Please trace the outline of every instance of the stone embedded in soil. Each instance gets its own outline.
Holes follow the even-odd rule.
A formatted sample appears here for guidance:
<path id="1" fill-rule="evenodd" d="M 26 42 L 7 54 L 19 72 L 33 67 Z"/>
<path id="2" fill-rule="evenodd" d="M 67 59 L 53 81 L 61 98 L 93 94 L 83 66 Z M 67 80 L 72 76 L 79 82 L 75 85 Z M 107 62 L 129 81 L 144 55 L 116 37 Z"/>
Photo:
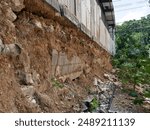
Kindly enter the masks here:
<path id="1" fill-rule="evenodd" d="M 40 82 L 40 75 L 35 71 L 33 71 L 32 74 L 32 76 L 34 84 L 39 84 Z"/>
<path id="2" fill-rule="evenodd" d="M 32 86 L 23 86 L 21 89 L 23 93 L 25 96 L 29 96 L 32 97 L 33 96 L 35 92 L 35 88 Z"/>
<path id="3" fill-rule="evenodd" d="M 73 106 L 73 110 L 77 112 L 79 112 L 81 109 L 79 104 L 75 104 L 77 105 Z"/>
<path id="4" fill-rule="evenodd" d="M 112 72 L 114 75 L 116 73 L 116 69 L 112 69 L 111 73 Z"/>
<path id="5" fill-rule="evenodd" d="M 94 95 L 90 95 L 87 97 L 88 98 L 83 101 L 84 102 L 89 102 L 89 103 L 94 99 Z"/>
<path id="6" fill-rule="evenodd" d="M 8 20 L 12 21 L 12 22 L 16 20 L 17 16 L 16 15 L 11 9 L 12 8 L 7 8 L 5 11 L 6 14 L 4 15 L 6 16 Z"/>
<path id="7" fill-rule="evenodd" d="M 27 85 L 33 85 L 34 83 L 33 78 L 32 80 L 32 75 L 30 74 L 26 74 L 26 78 L 25 81 Z"/>
<path id="8" fill-rule="evenodd" d="M 144 94 L 143 93 L 145 89 L 145 88 L 140 87 L 142 86 L 137 86 L 136 84 L 135 89 L 138 93 Z"/>
<path id="9" fill-rule="evenodd" d="M 21 54 L 21 48 L 16 44 L 9 44 L 8 46 L 10 50 L 10 55 L 16 56 L 20 54 Z"/>
<path id="10" fill-rule="evenodd" d="M 16 44 L 7 44 L 9 45 L 5 44 L 6 45 L 0 44 L 1 52 L 1 54 L 4 54 L 12 56 L 16 56 L 20 54 L 21 54 L 21 48 Z M 1 46 L 2 46 L 2 47 L 1 48 Z"/>
<path id="11" fill-rule="evenodd" d="M 52 105 L 53 107 L 54 103 L 54 102 L 48 95 L 40 93 L 36 91 L 34 95 L 35 97 L 35 99 L 38 104 L 43 110 L 48 112 L 51 108 Z M 53 109 L 53 111 L 54 111 L 54 110 Z"/>
<path id="12" fill-rule="evenodd" d="M 16 20 L 17 16 L 16 15 L 12 10 L 11 7 L 7 6 L 9 5 L 7 4 L 4 2 L 5 3 L 1 3 L 0 6 L 0 14 L 1 18 L 0 22 L 8 20 L 12 22 L 15 20 Z"/>
<path id="13" fill-rule="evenodd" d="M 104 77 L 105 78 L 111 81 L 112 82 L 116 82 L 117 80 L 117 79 L 114 75 L 110 74 L 106 74 L 105 72 Z"/>
<path id="14" fill-rule="evenodd" d="M 43 27 L 40 21 L 34 20 L 32 20 L 32 23 L 37 27 L 41 29 L 43 29 Z"/>
<path id="15" fill-rule="evenodd" d="M 11 4 L 12 2 L 11 6 L 12 10 L 16 12 L 19 12 L 25 7 L 23 3 L 25 1 L 23 0 L 11 0 Z"/>
<path id="16" fill-rule="evenodd" d="M 119 87 L 123 86 L 122 85 L 122 83 L 118 81 L 114 82 L 115 85 Z"/>
<path id="17" fill-rule="evenodd" d="M 143 103 L 143 107 L 150 110 L 150 98 L 145 98 L 145 101 Z"/>
<path id="18" fill-rule="evenodd" d="M 150 104 L 150 98 L 145 98 L 145 102 L 148 104 Z"/>
<path id="19" fill-rule="evenodd" d="M 28 100 L 30 103 L 38 105 L 35 103 L 37 103 L 35 99 L 33 98 L 35 97 L 29 97 Z"/>
<path id="20" fill-rule="evenodd" d="M 1 39 L 0 40 L 0 55 L 2 51 L 4 49 L 4 45 Z"/>
<path id="21" fill-rule="evenodd" d="M 23 72 L 23 71 L 18 70 L 16 73 L 17 73 L 17 76 L 21 85 L 34 85 L 34 80 L 33 82 L 32 74 Z"/>
<path id="22" fill-rule="evenodd" d="M 10 53 L 10 48 L 6 45 L 5 44 L 2 52 L 2 54 L 4 54 L 9 55 Z"/>

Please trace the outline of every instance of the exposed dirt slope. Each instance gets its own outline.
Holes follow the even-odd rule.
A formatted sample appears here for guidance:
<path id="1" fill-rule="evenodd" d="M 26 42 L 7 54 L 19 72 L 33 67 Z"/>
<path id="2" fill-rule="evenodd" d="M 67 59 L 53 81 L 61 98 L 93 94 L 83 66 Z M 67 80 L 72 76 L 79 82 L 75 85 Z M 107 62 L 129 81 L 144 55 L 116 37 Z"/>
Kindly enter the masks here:
<path id="1" fill-rule="evenodd" d="M 51 9 L 44 3 L 40 1 L 34 0 L 32 2 L 29 0 L 1 0 L 0 3 L 0 72 L 0 112 L 80 112 L 80 102 L 89 94 L 87 93 L 95 88 L 92 85 L 95 76 L 101 78 L 103 81 L 103 73 L 111 69 L 111 65 L 109 62 L 110 56 L 107 52 L 92 41 L 88 37 L 82 33 L 75 27 L 70 24 L 65 20 L 59 16 L 60 15 Z M 52 66 L 51 68 L 52 60 L 52 50 L 55 49 L 59 52 L 65 52 L 69 59 L 75 54 L 85 63 L 84 70 L 82 74 L 78 78 L 73 81 L 67 80 L 63 83 L 61 81 L 54 79 L 53 83 L 58 82 L 60 84 L 64 84 L 63 88 L 60 88 L 52 84 Z M 56 77 L 57 79 L 60 77 Z"/>

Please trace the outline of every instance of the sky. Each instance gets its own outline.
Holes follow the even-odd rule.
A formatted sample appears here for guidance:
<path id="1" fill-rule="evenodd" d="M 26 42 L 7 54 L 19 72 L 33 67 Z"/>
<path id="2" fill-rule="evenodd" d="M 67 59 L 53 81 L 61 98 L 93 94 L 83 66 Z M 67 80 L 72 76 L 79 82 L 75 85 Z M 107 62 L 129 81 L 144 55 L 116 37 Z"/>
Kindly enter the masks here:
<path id="1" fill-rule="evenodd" d="M 114 10 L 115 8 L 115 14 L 116 24 L 120 24 L 124 22 L 125 21 L 127 21 L 135 19 L 140 19 L 140 18 L 149 14 L 150 14 L 150 4 L 147 2 L 150 0 L 113 0 Z"/>

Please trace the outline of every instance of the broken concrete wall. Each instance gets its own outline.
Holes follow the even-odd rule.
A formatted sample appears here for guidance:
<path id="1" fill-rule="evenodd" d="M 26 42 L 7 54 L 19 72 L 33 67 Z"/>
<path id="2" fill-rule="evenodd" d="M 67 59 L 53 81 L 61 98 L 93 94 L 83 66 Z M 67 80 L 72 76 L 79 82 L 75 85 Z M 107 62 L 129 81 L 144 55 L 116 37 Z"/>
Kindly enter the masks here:
<path id="1" fill-rule="evenodd" d="M 56 3 L 60 4 L 60 9 L 62 14 L 78 27 L 80 27 L 80 29 L 92 39 L 105 49 L 111 54 L 114 54 L 115 52 L 115 44 L 110 35 L 105 25 L 105 23 L 103 23 L 102 17 L 102 13 L 103 13 L 100 7 L 97 3 L 96 0 L 80 0 L 82 1 L 74 0 L 57 0 Z M 54 5 L 50 2 L 54 0 L 46 0 L 49 4 L 53 6 Z"/>
<path id="2" fill-rule="evenodd" d="M 68 59 L 68 57 L 66 53 L 64 52 L 58 52 L 57 50 L 53 49 L 52 54 L 52 76 L 55 77 L 63 78 L 64 81 L 67 77 L 68 78 L 72 80 L 75 79 L 80 76 L 83 73 L 83 69 L 85 65 L 83 61 L 81 61 L 81 60 L 75 53 L 71 59 Z"/>

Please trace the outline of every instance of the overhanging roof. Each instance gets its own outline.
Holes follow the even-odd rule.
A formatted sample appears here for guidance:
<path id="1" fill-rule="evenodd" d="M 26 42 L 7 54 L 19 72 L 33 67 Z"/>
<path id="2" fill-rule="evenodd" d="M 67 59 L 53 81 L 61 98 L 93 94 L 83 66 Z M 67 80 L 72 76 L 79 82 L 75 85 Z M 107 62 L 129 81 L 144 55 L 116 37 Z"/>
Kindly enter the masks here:
<path id="1" fill-rule="evenodd" d="M 114 8 L 112 1 L 113 0 L 99 0 L 100 4 L 105 15 L 106 21 L 108 25 L 109 26 L 110 26 L 114 27 L 115 25 L 115 21 Z"/>

